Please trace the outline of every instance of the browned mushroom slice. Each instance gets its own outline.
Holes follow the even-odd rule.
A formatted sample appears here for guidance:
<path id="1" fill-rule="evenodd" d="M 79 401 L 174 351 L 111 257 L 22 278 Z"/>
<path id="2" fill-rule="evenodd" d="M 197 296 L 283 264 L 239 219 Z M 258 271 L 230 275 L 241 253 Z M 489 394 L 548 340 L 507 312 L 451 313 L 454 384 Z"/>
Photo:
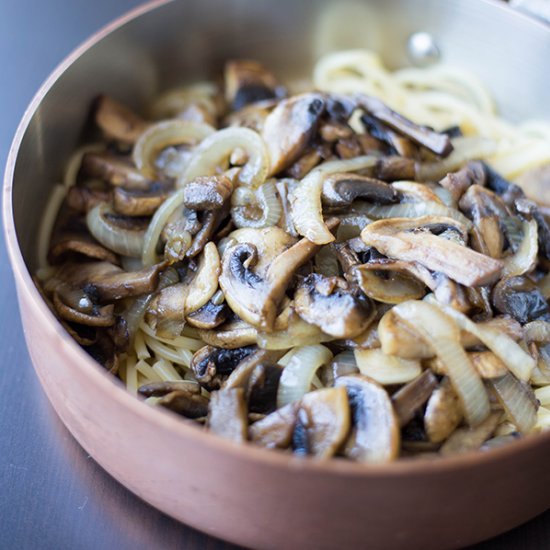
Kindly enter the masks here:
<path id="1" fill-rule="evenodd" d="M 316 166 L 322 161 L 322 157 L 318 149 L 312 148 L 303 153 L 286 171 L 289 176 L 293 178 L 300 179 L 304 177 Z"/>
<path id="2" fill-rule="evenodd" d="M 252 325 L 271 332 L 274 328 L 279 306 L 284 298 L 286 289 L 296 270 L 317 253 L 321 246 L 312 243 L 305 238 L 290 247 L 277 245 L 278 256 L 267 266 L 262 260 L 255 245 L 248 243 L 240 243 L 225 250 L 222 261 L 222 271 L 219 281 L 220 286 L 224 292 L 227 303 L 240 318 Z M 278 231 L 286 238 L 284 242 L 288 242 L 288 237 L 284 231 L 278 228 L 270 228 L 270 232 Z M 326 225 L 332 228 L 337 224 L 337 220 L 328 220 Z M 252 269 L 263 264 L 262 270 Z M 265 272 L 264 276 L 260 275 Z"/>
<path id="3" fill-rule="evenodd" d="M 249 104 L 264 100 L 271 99 L 281 94 L 283 90 L 279 87 L 276 79 L 273 74 L 260 63 L 252 60 L 233 60 L 226 63 L 224 72 L 225 84 L 225 96 L 226 100 L 231 106 L 233 111 L 237 111 Z"/>
<path id="4" fill-rule="evenodd" d="M 107 96 L 100 96 L 97 101 L 95 115 L 95 122 L 107 136 L 128 144 L 133 144 L 145 130 L 149 124 L 127 107 Z"/>
<path id="5" fill-rule="evenodd" d="M 505 364 L 493 352 L 487 351 L 480 352 L 470 352 L 468 355 L 473 365 L 483 379 L 490 379 L 499 378 L 509 373 L 509 371 Z"/>
<path id="6" fill-rule="evenodd" d="M 460 208 L 473 222 L 477 230 L 478 239 L 476 239 L 477 249 L 495 258 L 501 258 L 504 245 L 504 237 L 500 225 L 501 221 L 510 216 L 508 209 L 502 200 L 494 193 L 478 185 L 472 185 L 463 195 L 459 203 Z"/>
<path id="7" fill-rule="evenodd" d="M 228 318 L 231 312 L 225 303 L 219 304 L 214 304 L 211 300 L 208 303 L 192 313 L 187 315 L 186 319 L 189 324 L 200 329 L 207 330 L 211 330 L 223 324 Z"/>
<path id="8" fill-rule="evenodd" d="M 381 253 L 393 258 L 420 263 L 430 270 L 443 273 L 452 279 L 466 286 L 477 286 L 487 284 L 498 278 L 503 268 L 502 262 L 479 253 L 431 233 L 429 229 L 439 231 L 443 228 L 453 228 L 462 230 L 457 222 L 449 218 L 437 216 L 424 216 L 416 219 L 396 218 L 374 222 L 368 225 L 361 233 L 362 240 L 369 246 L 373 246 Z"/>
<path id="9" fill-rule="evenodd" d="M 180 335 L 185 324 L 185 305 L 188 289 L 186 283 L 178 283 L 166 287 L 156 294 L 149 304 L 145 314 L 145 320 L 158 335 L 162 337 L 173 338 Z"/>
<path id="10" fill-rule="evenodd" d="M 373 117 L 414 142 L 426 148 L 436 154 L 444 157 L 450 154 L 453 149 L 452 143 L 446 134 L 441 134 L 427 128 L 418 125 L 387 107 L 382 101 L 376 98 L 362 94 L 357 94 L 356 99 L 359 106 L 366 111 Z"/>
<path id="11" fill-rule="evenodd" d="M 454 199 L 457 203 L 470 186 L 475 185 L 483 185 L 485 178 L 485 173 L 482 162 L 477 161 L 470 161 L 467 165 L 456 172 L 450 173 L 438 183 L 450 192 Z"/>
<path id="12" fill-rule="evenodd" d="M 242 360 L 229 376 L 222 386 L 225 388 L 247 388 L 252 374 L 256 367 L 261 364 L 274 364 L 284 355 L 287 350 L 267 350 L 255 348 L 255 351 Z"/>
<path id="13" fill-rule="evenodd" d="M 452 434 L 442 446 L 440 451 L 442 455 L 461 454 L 479 449 L 485 441 L 491 437 L 502 418 L 502 412 L 494 412 L 480 424 L 473 428 L 464 427 L 457 430 Z"/>
<path id="14" fill-rule="evenodd" d="M 334 455 L 343 444 L 348 435 L 350 427 L 350 408 L 345 387 L 323 389 L 308 393 L 301 400 L 292 440 L 293 453 L 301 455 L 310 455 L 320 458 L 328 458 Z"/>
<path id="15" fill-rule="evenodd" d="M 378 204 L 386 204 L 396 202 L 400 195 L 395 188 L 380 180 L 352 173 L 333 173 L 324 178 L 323 185 L 322 198 L 323 204 L 331 206 L 349 206 L 355 199 L 360 198 Z"/>
<path id="16" fill-rule="evenodd" d="M 270 100 L 265 100 L 253 103 L 246 106 L 238 111 L 231 112 L 225 119 L 225 126 L 235 126 L 249 128 L 261 133 L 263 129 L 266 119 L 269 114 L 275 107 L 278 103 L 278 100 L 272 99 Z"/>
<path id="17" fill-rule="evenodd" d="M 86 258 L 108 262 L 112 264 L 118 264 L 118 259 L 116 254 L 102 246 L 98 242 L 94 242 L 92 238 L 84 236 L 82 237 L 76 235 L 73 239 L 69 234 L 63 237 L 50 248 L 48 255 L 48 259 L 50 263 L 55 264 L 60 262 L 75 254 L 85 256 Z"/>
<path id="18" fill-rule="evenodd" d="M 414 180 L 416 176 L 416 165 L 414 160 L 408 158 L 397 156 L 389 156 L 387 157 L 383 157 L 378 160 L 374 170 L 375 177 L 380 180 L 389 182 L 401 180 Z"/>
<path id="19" fill-rule="evenodd" d="M 290 446 L 297 418 L 299 403 L 291 403 L 277 410 L 258 421 L 249 427 L 249 435 L 251 441 L 261 446 L 271 449 L 285 449 Z"/>
<path id="20" fill-rule="evenodd" d="M 241 320 L 237 320 L 229 322 L 217 327 L 216 330 L 199 330 L 199 336 L 206 344 L 227 349 L 235 349 L 257 343 L 257 330 L 252 326 Z"/>
<path id="21" fill-rule="evenodd" d="M 155 403 L 187 418 L 194 419 L 202 418 L 208 414 L 209 405 L 209 401 L 206 397 L 186 389 L 178 389 L 165 394 Z"/>
<path id="22" fill-rule="evenodd" d="M 142 385 L 138 390 L 139 394 L 145 397 L 160 397 L 176 391 L 183 391 L 194 394 L 200 394 L 200 385 L 195 382 L 186 380 L 182 381 L 170 381 L 154 382 Z"/>
<path id="23" fill-rule="evenodd" d="M 222 175 L 218 176 L 204 176 L 198 177 L 186 184 L 184 188 L 184 203 L 187 208 L 198 210 L 216 210 L 222 207 L 231 194 L 233 187 L 231 180 L 226 176 Z"/>
<path id="24" fill-rule="evenodd" d="M 263 128 L 262 136 L 267 146 L 271 162 L 270 175 L 276 174 L 292 165 L 304 152 L 316 130 L 320 117 L 324 110 L 325 104 L 323 96 L 317 93 L 306 93 L 284 100 L 268 115 Z"/>
<path id="25" fill-rule="evenodd" d="M 498 312 L 509 315 L 518 321 L 519 323 L 524 324 L 538 319 L 548 321 L 550 320 L 550 312 L 548 303 L 541 291 L 529 278 L 517 276 L 519 277 L 506 277 L 500 280 L 494 288 L 492 294 L 492 303 Z"/>
<path id="26" fill-rule="evenodd" d="M 295 297 L 295 309 L 299 316 L 308 323 L 316 325 L 325 333 L 338 338 L 353 338 L 364 332 L 374 317 L 375 309 L 371 301 L 359 292 L 354 292 L 344 280 L 336 277 L 326 277 L 316 274 L 311 274 L 305 279 L 296 292 Z"/>
<path id="27" fill-rule="evenodd" d="M 144 177 L 139 170 L 132 166 L 129 160 L 106 153 L 88 153 L 83 156 L 81 169 L 84 174 L 92 178 L 99 178 L 109 183 L 114 186 L 123 186 L 128 189 L 147 190 L 152 183 Z"/>
<path id="28" fill-rule="evenodd" d="M 354 428 L 346 445 L 344 452 L 351 459 L 362 462 L 388 462 L 396 458 L 399 452 L 400 438 L 399 424 L 389 396 L 382 386 L 363 375 L 340 376 L 335 383 L 336 387 L 345 387 L 351 407 L 352 419 Z"/>
<path id="29" fill-rule="evenodd" d="M 255 347 L 249 346 L 230 350 L 211 346 L 205 346 L 196 352 L 193 357 L 191 363 L 191 367 L 196 379 L 203 387 L 209 391 L 219 389 L 228 377 L 243 360 L 255 351 Z"/>
<path id="30" fill-rule="evenodd" d="M 76 185 L 69 188 L 66 198 L 66 202 L 69 207 L 80 213 L 86 213 L 95 206 L 102 203 L 110 201 L 111 192 L 103 189 L 99 189 L 83 186 Z"/>
<path id="31" fill-rule="evenodd" d="M 77 304 L 69 305 L 63 301 L 59 293 L 54 291 L 53 298 L 53 304 L 58 315 L 64 320 L 84 325 L 96 327 L 107 327 L 111 326 L 115 323 L 114 310 L 114 306 L 111 304 L 100 307 L 95 306 L 88 297 L 84 293 L 80 293 L 81 297 Z"/>
<path id="32" fill-rule="evenodd" d="M 222 208 L 212 211 L 205 211 L 201 226 L 197 233 L 194 236 L 192 244 L 186 253 L 186 257 L 193 258 L 199 254 L 215 233 L 229 213 L 229 205 L 227 202 Z"/>
<path id="33" fill-rule="evenodd" d="M 409 275 L 407 271 L 400 269 L 400 262 L 395 262 L 391 260 L 377 260 L 358 266 L 352 268 L 350 274 L 351 278 L 356 282 L 366 296 L 383 303 L 396 304 L 411 299 L 421 299 L 426 293 L 426 289 L 424 284 L 416 278 Z"/>
<path id="34" fill-rule="evenodd" d="M 168 190 L 157 184 L 153 184 L 147 189 L 127 189 L 120 187 L 115 188 L 113 195 L 113 201 L 114 209 L 120 214 L 127 216 L 151 216 L 164 201 L 168 195 Z"/>
<path id="35" fill-rule="evenodd" d="M 463 410 L 459 399 L 448 378 L 444 378 L 440 386 L 432 394 L 428 401 L 424 417 L 424 426 L 429 440 L 435 443 L 439 443 L 446 440 L 456 429 L 463 419 Z"/>
<path id="36" fill-rule="evenodd" d="M 274 411 L 277 407 L 277 393 L 279 382 L 283 369 L 280 365 L 260 363 L 252 370 L 247 386 L 246 393 L 246 398 L 250 412 L 268 414 Z"/>
<path id="37" fill-rule="evenodd" d="M 517 183 L 525 194 L 527 198 L 537 202 L 540 206 L 550 207 L 550 162 L 541 166 L 528 170 L 517 178 Z"/>
<path id="38" fill-rule="evenodd" d="M 209 405 L 208 418 L 208 426 L 211 432 L 224 438 L 235 442 L 242 443 L 247 439 L 248 423 L 246 403 L 243 388 L 231 388 L 229 389 L 224 389 L 212 393 Z"/>
<path id="39" fill-rule="evenodd" d="M 432 349 L 421 339 L 416 336 L 418 335 L 399 319 L 399 318 L 392 310 L 388 310 L 383 316 L 378 325 L 378 334 L 383 352 L 388 355 L 396 355 L 405 359 L 426 359 L 434 356 Z"/>
<path id="40" fill-rule="evenodd" d="M 114 265 L 107 262 L 89 262 L 84 264 L 66 263 L 56 272 L 54 279 L 65 282 L 73 286 L 82 288 L 88 285 L 96 291 L 102 301 L 111 301 L 151 293 L 157 289 L 159 274 L 164 268 L 166 264 L 162 263 L 134 272 L 126 272 Z"/>
<path id="41" fill-rule="evenodd" d="M 415 415 L 431 396 L 438 384 L 437 379 L 431 371 L 426 370 L 419 376 L 398 390 L 392 397 L 392 401 L 401 427 L 409 423 Z"/>
<path id="42" fill-rule="evenodd" d="M 354 135 L 353 129 L 347 124 L 339 122 L 325 121 L 320 124 L 319 130 L 319 134 L 322 140 L 332 143 L 336 142 L 341 139 L 345 139 L 350 138 Z"/>

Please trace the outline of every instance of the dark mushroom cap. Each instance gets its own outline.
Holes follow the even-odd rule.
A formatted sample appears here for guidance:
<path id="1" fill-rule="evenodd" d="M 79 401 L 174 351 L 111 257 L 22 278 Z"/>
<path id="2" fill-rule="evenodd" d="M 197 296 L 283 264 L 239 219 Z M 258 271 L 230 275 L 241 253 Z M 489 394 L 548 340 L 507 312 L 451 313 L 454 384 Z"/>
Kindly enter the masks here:
<path id="1" fill-rule="evenodd" d="M 524 277 L 512 277 L 510 278 L 504 278 L 495 285 L 492 295 L 492 302 L 495 308 L 501 313 L 509 315 L 522 324 L 536 320 L 541 320 L 550 321 L 550 313 L 547 301 L 538 287 L 531 281 Z"/>
<path id="2" fill-rule="evenodd" d="M 323 203 L 329 206 L 349 206 L 355 199 L 360 198 L 378 204 L 387 204 L 399 201 L 400 194 L 397 190 L 383 181 L 353 173 L 335 173 L 327 176 L 323 183 L 322 199 Z"/>

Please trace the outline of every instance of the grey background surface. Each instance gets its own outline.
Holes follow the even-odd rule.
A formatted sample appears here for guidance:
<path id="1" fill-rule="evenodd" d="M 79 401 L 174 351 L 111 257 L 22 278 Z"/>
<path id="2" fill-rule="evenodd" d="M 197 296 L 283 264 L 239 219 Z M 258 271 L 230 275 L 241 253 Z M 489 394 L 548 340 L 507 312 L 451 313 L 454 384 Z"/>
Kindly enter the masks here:
<path id="1" fill-rule="evenodd" d="M 152 508 L 126 490 L 100 468 L 78 445 L 53 412 L 37 381 L 24 343 L 13 283 L 2 236 L 0 242 L 0 337 L 2 353 L 0 363 L 0 549 L 142 549 L 197 548 L 228 549 L 233 547 L 189 529 Z M 0 0 L 0 115 L 0 166 L 4 166 L 10 143 L 18 122 L 35 91 L 53 68 L 78 44 L 102 25 L 140 3 L 136 0 Z M 503 549 L 550 549 L 550 512 L 507 534 L 477 546 L 476 550 Z M 490 514 L 491 510 L 480 510 L 480 514 Z"/>

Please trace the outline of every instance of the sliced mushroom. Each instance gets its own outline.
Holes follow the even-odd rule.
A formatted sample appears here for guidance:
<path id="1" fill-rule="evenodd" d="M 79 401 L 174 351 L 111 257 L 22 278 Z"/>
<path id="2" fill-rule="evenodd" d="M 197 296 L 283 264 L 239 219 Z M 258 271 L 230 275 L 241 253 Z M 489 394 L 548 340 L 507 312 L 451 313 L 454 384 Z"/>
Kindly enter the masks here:
<path id="1" fill-rule="evenodd" d="M 398 390 L 392 397 L 392 402 L 399 421 L 400 426 L 402 427 L 409 423 L 420 409 L 428 400 L 438 385 L 437 379 L 430 370 L 426 370 L 419 376 Z"/>
<path id="2" fill-rule="evenodd" d="M 67 190 L 66 202 L 69 207 L 80 213 L 86 213 L 93 208 L 93 207 L 110 200 L 111 194 L 109 190 L 93 188 L 82 185 L 74 185 Z"/>
<path id="3" fill-rule="evenodd" d="M 548 163 L 538 167 L 527 171 L 517 178 L 517 183 L 528 198 L 543 206 L 550 207 L 550 164 Z"/>
<path id="4" fill-rule="evenodd" d="M 187 250 L 186 255 L 189 258 L 193 258 L 201 252 L 207 243 L 215 233 L 229 213 L 229 204 L 226 203 L 222 208 L 212 211 L 206 211 L 200 228 L 194 236 L 191 247 Z"/>
<path id="5" fill-rule="evenodd" d="M 387 256 L 407 261 L 417 262 L 431 270 L 442 272 L 450 278 L 467 286 L 475 286 L 487 284 L 498 278 L 503 268 L 502 262 L 479 253 L 460 245 L 432 234 L 429 229 L 454 228 L 462 231 L 458 222 L 449 218 L 434 216 L 424 216 L 414 219 L 404 219 L 396 218 L 388 220 L 379 220 L 368 225 L 361 233 L 362 240 L 369 246 L 373 246 L 379 251 Z"/>
<path id="6" fill-rule="evenodd" d="M 494 412 L 475 428 L 461 428 L 455 431 L 443 445 L 440 451 L 443 456 L 460 454 L 479 449 L 485 441 L 491 437 L 502 418 L 502 412 Z"/>
<path id="7" fill-rule="evenodd" d="M 483 163 L 485 174 L 485 186 L 500 196 L 507 205 L 512 206 L 516 199 L 524 198 L 524 194 L 522 190 L 519 186 L 508 181 L 494 170 L 487 164 Z"/>
<path id="8" fill-rule="evenodd" d="M 277 391 L 281 375 L 284 368 L 277 364 L 268 364 L 260 363 L 253 369 L 248 382 L 246 393 L 246 398 L 250 412 L 268 414 L 274 411 L 277 407 Z"/>
<path id="9" fill-rule="evenodd" d="M 320 117 L 325 109 L 325 101 L 322 95 L 317 93 L 306 93 L 282 101 L 266 118 L 262 134 L 270 155 L 271 163 L 269 174 L 274 175 L 291 166 L 304 152 L 316 130 Z"/>
<path id="10" fill-rule="evenodd" d="M 208 418 L 208 427 L 211 432 L 224 438 L 235 442 L 242 443 L 247 439 L 248 424 L 247 411 L 244 390 L 241 388 L 232 388 L 230 389 L 224 389 L 212 393 L 209 405 Z"/>
<path id="11" fill-rule="evenodd" d="M 178 283 L 166 287 L 156 294 L 149 304 L 146 311 L 145 320 L 158 335 L 162 337 L 173 338 L 180 335 L 185 325 L 185 304 L 188 291 L 188 286 L 184 283 Z"/>
<path id="12" fill-rule="evenodd" d="M 351 408 L 354 429 L 346 446 L 345 453 L 351 459 L 362 462 L 389 462 L 398 456 L 400 441 L 399 424 L 389 396 L 383 387 L 363 375 L 351 375 L 338 378 L 335 383 L 336 387 L 345 387 Z"/>
<path id="13" fill-rule="evenodd" d="M 296 423 L 299 406 L 299 402 L 291 403 L 277 410 L 258 421 L 249 427 L 249 436 L 251 441 L 257 444 L 270 449 L 285 449 L 290 446 Z"/>
<path id="14" fill-rule="evenodd" d="M 217 291 L 218 287 L 218 280 L 221 268 L 219 254 L 216 245 L 212 242 L 208 242 L 205 246 L 199 262 L 196 274 L 189 286 L 185 304 L 185 309 L 186 313 L 191 313 L 197 311 L 207 303 Z"/>
<path id="15" fill-rule="evenodd" d="M 217 390 L 240 363 L 256 350 L 253 346 L 249 346 L 230 350 L 211 346 L 205 346 L 196 352 L 193 357 L 191 363 L 191 367 L 196 379 L 203 387 L 209 391 Z"/>
<path id="16" fill-rule="evenodd" d="M 356 98 L 358 105 L 373 117 L 397 132 L 403 135 L 419 145 L 423 146 L 437 155 L 445 157 L 451 153 L 453 149 L 449 136 L 445 134 L 438 133 L 425 127 L 419 126 L 406 118 L 387 107 L 382 101 L 374 97 L 361 94 L 357 94 Z"/>
<path id="17" fill-rule="evenodd" d="M 80 297 L 77 303 L 70 305 L 64 302 L 58 291 L 53 293 L 53 304 L 59 317 L 67 321 L 84 325 L 95 327 L 108 327 L 114 325 L 115 321 L 114 310 L 114 306 L 111 304 L 99 307 L 94 304 L 85 293 L 80 293 Z"/>
<path id="18" fill-rule="evenodd" d="M 226 118 L 224 122 L 224 126 L 235 127 L 243 127 L 251 129 L 261 133 L 265 124 L 265 121 L 270 113 L 276 106 L 278 103 L 278 99 L 269 99 L 249 104 L 238 111 L 231 112 Z"/>
<path id="19" fill-rule="evenodd" d="M 107 136 L 128 144 L 132 144 L 136 142 L 140 135 L 147 129 L 148 125 L 142 118 L 125 106 L 111 98 L 106 96 L 100 96 L 97 101 L 95 113 L 95 122 Z"/>
<path id="20" fill-rule="evenodd" d="M 194 327 L 204 330 L 212 330 L 226 322 L 230 314 L 230 310 L 225 303 L 215 304 L 210 300 L 203 306 L 192 313 L 188 314 L 186 317 L 187 322 Z"/>
<path id="21" fill-rule="evenodd" d="M 501 279 L 493 289 L 492 298 L 492 302 L 495 308 L 501 313 L 509 315 L 522 324 L 539 319 L 541 320 L 550 321 L 550 313 L 547 301 L 538 287 L 531 281 L 525 277 L 512 277 Z"/>
<path id="22" fill-rule="evenodd" d="M 257 366 L 261 364 L 274 364 L 284 355 L 287 350 L 280 350 L 270 351 L 257 348 L 243 360 L 238 365 L 233 371 L 224 383 L 224 388 L 247 388 L 252 374 Z"/>
<path id="23" fill-rule="evenodd" d="M 122 187 L 115 188 L 113 195 L 113 205 L 116 212 L 125 216 L 151 216 L 166 199 L 168 196 L 168 189 L 157 184 L 153 184 L 147 190 L 139 189 L 126 189 Z"/>
<path id="24" fill-rule="evenodd" d="M 462 168 L 456 172 L 449 173 L 438 183 L 450 192 L 455 202 L 458 202 L 471 185 L 483 185 L 485 181 L 485 171 L 482 163 L 478 161 L 470 161 Z"/>
<path id="25" fill-rule="evenodd" d="M 350 408 L 345 387 L 337 387 L 318 390 L 306 394 L 301 400 L 292 440 L 294 454 L 305 455 L 312 455 L 319 458 L 328 458 L 334 455 L 342 445 L 348 435 L 350 427 Z"/>
<path id="26" fill-rule="evenodd" d="M 302 239 L 293 245 L 280 251 L 278 255 L 265 270 L 264 278 L 251 269 L 262 263 L 257 247 L 248 243 L 240 243 L 225 250 L 222 260 L 222 272 L 218 282 L 224 293 L 228 304 L 239 317 L 254 326 L 270 331 L 274 329 L 279 306 L 284 297 L 286 289 L 297 268 L 313 257 L 320 248 L 306 239 Z M 334 227 L 338 221 L 328 220 L 327 226 Z M 286 241 L 288 237 L 284 231 L 279 229 Z M 279 228 L 269 228 L 274 231 Z"/>
<path id="27" fill-rule="evenodd" d="M 416 168 L 415 161 L 411 159 L 399 156 L 386 156 L 388 157 L 383 157 L 378 160 L 374 170 L 374 176 L 382 181 L 391 182 L 401 180 L 414 180 L 416 176 Z"/>
<path id="28" fill-rule="evenodd" d="M 85 287 L 98 293 L 100 300 L 106 302 L 144 294 L 148 294 L 155 291 L 158 285 L 159 274 L 164 268 L 166 264 L 162 263 L 134 272 L 126 272 L 114 265 L 107 262 L 89 262 L 84 264 L 67 262 L 57 271 L 51 283 L 55 285 L 55 281 L 62 281 L 72 286 L 81 288 Z"/>
<path id="29" fill-rule="evenodd" d="M 286 171 L 289 176 L 296 179 L 302 179 L 314 168 L 320 163 L 323 157 L 317 148 L 312 148 L 305 151 Z"/>
<path id="30" fill-rule="evenodd" d="M 316 274 L 311 274 L 305 279 L 296 292 L 295 297 L 295 310 L 306 322 L 316 325 L 325 333 L 338 338 L 353 338 L 364 332 L 373 319 L 375 310 L 373 304 L 360 293 L 354 292 L 344 280 L 336 277 L 326 277 Z"/>
<path id="31" fill-rule="evenodd" d="M 509 373 L 509 371 L 505 364 L 492 352 L 488 351 L 484 351 L 480 352 L 472 352 L 468 354 L 470 360 L 483 379 L 490 379 L 499 378 Z"/>
<path id="32" fill-rule="evenodd" d="M 89 177 L 102 179 L 114 186 L 123 186 L 127 189 L 144 190 L 149 189 L 151 182 L 144 177 L 141 172 L 132 166 L 129 160 L 106 153 L 88 153 L 83 156 L 81 171 Z"/>
<path id="33" fill-rule="evenodd" d="M 52 264 L 56 264 L 76 254 L 90 259 L 108 262 L 112 264 L 117 264 L 118 260 L 117 255 L 101 245 L 88 236 L 81 237 L 76 235 L 74 236 L 67 234 L 61 237 L 50 249 L 48 253 L 48 261 Z"/>
<path id="34" fill-rule="evenodd" d="M 221 208 L 230 196 L 233 189 L 233 184 L 227 176 L 223 175 L 215 176 L 200 176 L 187 183 L 184 188 L 184 203 L 187 208 L 198 210 L 216 210 Z"/>
<path id="35" fill-rule="evenodd" d="M 193 381 L 182 380 L 184 381 L 165 381 L 148 383 L 140 386 L 138 390 L 139 394 L 145 397 L 160 397 L 176 391 L 183 391 L 194 394 L 200 394 L 200 385 Z"/>
<path id="36" fill-rule="evenodd" d="M 217 330 L 199 330 L 199 336 L 206 344 L 227 349 L 234 349 L 251 345 L 256 344 L 257 338 L 257 331 L 255 328 L 241 320 L 235 320 L 217 327 Z"/>
<path id="37" fill-rule="evenodd" d="M 407 359 L 426 359 L 434 356 L 432 349 L 423 340 L 418 338 L 415 332 L 399 319 L 399 318 L 391 309 L 383 315 L 378 325 L 378 335 L 382 349 L 387 355 L 395 355 Z"/>
<path id="38" fill-rule="evenodd" d="M 225 96 L 226 100 L 231 106 L 233 111 L 237 111 L 249 104 L 265 100 L 274 98 L 282 94 L 283 90 L 279 87 L 276 79 L 272 73 L 257 61 L 247 60 L 233 60 L 226 63 L 224 75 L 225 79 Z"/>
<path id="39" fill-rule="evenodd" d="M 325 205 L 334 206 L 349 206 L 356 198 L 361 198 L 377 204 L 386 204 L 396 202 L 400 196 L 397 190 L 383 181 L 353 173 L 335 173 L 326 175 L 323 184 L 322 200 Z"/>
<path id="40" fill-rule="evenodd" d="M 202 418 L 207 415 L 209 406 L 209 400 L 200 394 L 183 389 L 177 389 L 165 394 L 158 398 L 156 404 L 170 410 L 187 418 L 194 419 Z"/>
<path id="41" fill-rule="evenodd" d="M 455 430 L 463 420 L 463 410 L 459 399 L 448 378 L 444 378 L 440 386 L 432 394 L 428 402 L 424 416 L 424 424 L 427 435 L 430 440 L 435 443 L 439 443 L 446 440 Z"/>

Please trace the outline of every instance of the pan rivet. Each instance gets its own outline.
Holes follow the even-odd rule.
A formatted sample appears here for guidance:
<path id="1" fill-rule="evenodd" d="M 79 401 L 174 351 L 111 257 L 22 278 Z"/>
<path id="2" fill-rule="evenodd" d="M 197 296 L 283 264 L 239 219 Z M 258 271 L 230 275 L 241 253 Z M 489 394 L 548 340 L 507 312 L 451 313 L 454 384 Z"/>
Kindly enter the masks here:
<path id="1" fill-rule="evenodd" d="M 433 36 L 426 32 L 416 32 L 411 35 L 408 40 L 407 46 L 409 57 L 412 63 L 417 66 L 427 66 L 436 63 L 440 58 L 440 51 Z"/>

